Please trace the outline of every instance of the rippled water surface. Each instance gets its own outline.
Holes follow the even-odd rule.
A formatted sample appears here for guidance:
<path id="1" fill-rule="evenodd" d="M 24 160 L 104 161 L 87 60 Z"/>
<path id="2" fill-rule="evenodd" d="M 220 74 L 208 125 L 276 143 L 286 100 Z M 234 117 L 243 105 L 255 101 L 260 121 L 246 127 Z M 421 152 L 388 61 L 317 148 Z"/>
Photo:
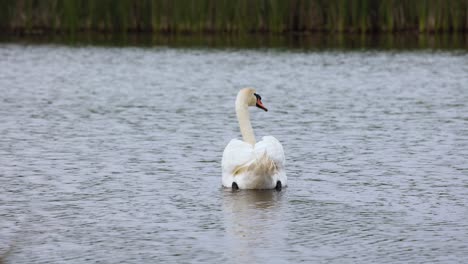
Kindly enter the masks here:
<path id="1" fill-rule="evenodd" d="M 0 50 L 0 250 L 6 262 L 21 263 L 295 263 L 304 261 L 310 263 L 468 263 L 468 54 L 462 51 L 441 52 L 425 51 L 332 51 L 312 52 L 267 50 L 75 47 L 2 44 Z M 223 149 L 230 139 L 240 136 L 234 110 L 236 91 L 245 86 L 255 86 L 269 112 L 250 109 L 256 136 L 275 135 L 285 147 L 289 187 L 280 191 L 231 191 L 222 189 L 220 163 Z"/>

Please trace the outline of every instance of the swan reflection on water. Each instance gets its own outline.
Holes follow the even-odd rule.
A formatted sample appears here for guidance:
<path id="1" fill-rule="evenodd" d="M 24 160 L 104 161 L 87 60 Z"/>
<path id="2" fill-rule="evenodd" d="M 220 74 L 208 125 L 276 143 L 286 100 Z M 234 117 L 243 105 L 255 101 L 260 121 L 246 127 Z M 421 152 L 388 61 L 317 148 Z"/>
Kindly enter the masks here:
<path id="1" fill-rule="evenodd" d="M 223 210 L 224 214 L 227 240 L 230 249 L 227 254 L 231 254 L 242 263 L 254 263 L 261 258 L 271 257 L 271 248 L 277 248 L 279 249 L 286 245 L 287 232 L 284 219 L 287 215 L 286 211 L 287 207 L 285 203 L 287 194 L 286 190 L 279 192 L 275 190 L 247 190 L 233 191 L 230 189 L 223 189 Z"/>

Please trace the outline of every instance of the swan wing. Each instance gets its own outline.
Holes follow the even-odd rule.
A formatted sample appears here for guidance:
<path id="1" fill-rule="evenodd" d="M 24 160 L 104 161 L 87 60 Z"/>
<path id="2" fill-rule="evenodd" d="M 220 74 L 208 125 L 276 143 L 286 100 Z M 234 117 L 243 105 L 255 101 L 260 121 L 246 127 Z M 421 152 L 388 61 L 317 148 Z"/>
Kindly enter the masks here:
<path id="1" fill-rule="evenodd" d="M 223 186 L 230 187 L 234 181 L 238 184 L 239 188 L 250 189 L 270 189 L 275 188 L 278 179 L 285 187 L 287 184 L 287 178 L 284 169 L 285 158 L 283 148 L 279 141 L 275 138 L 271 136 L 266 136 L 259 142 L 254 147 L 248 143 L 235 139 L 231 140 L 223 152 L 222 165 L 222 169 L 223 175 L 222 180 Z M 274 169 L 275 173 L 271 175 L 271 161 L 274 161 Z"/>
<path id="2" fill-rule="evenodd" d="M 275 137 L 271 136 L 266 136 L 261 139 L 263 140 L 256 143 L 254 151 L 256 156 L 260 156 L 264 154 L 265 153 L 273 160 L 278 168 L 279 169 L 283 169 L 285 164 L 285 157 L 283 148 L 281 144 Z"/>
<path id="3" fill-rule="evenodd" d="M 248 166 L 255 161 L 255 155 L 253 147 L 249 144 L 243 141 L 236 139 L 232 139 L 226 147 L 223 152 L 222 165 L 223 174 L 234 175 L 239 168 Z"/>

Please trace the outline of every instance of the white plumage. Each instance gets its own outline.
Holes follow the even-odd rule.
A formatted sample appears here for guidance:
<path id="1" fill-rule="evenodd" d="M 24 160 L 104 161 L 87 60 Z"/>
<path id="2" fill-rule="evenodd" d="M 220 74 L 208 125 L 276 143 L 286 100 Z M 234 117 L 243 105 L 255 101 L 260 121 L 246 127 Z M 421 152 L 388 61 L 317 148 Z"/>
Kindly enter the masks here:
<path id="1" fill-rule="evenodd" d="M 236 104 L 236 111 L 241 131 L 244 141 L 236 139 L 231 140 L 223 152 L 222 165 L 222 182 L 223 186 L 231 188 L 234 181 L 240 189 L 271 189 L 276 188 L 279 180 L 280 186 L 285 187 L 287 184 L 287 177 L 284 169 L 285 159 L 283 148 L 280 142 L 272 136 L 264 136 L 261 141 L 255 143 L 255 137 L 251 126 L 247 106 L 256 106 L 267 111 L 261 102 L 261 98 L 252 88 L 245 88 L 240 91 L 237 97 Z"/>

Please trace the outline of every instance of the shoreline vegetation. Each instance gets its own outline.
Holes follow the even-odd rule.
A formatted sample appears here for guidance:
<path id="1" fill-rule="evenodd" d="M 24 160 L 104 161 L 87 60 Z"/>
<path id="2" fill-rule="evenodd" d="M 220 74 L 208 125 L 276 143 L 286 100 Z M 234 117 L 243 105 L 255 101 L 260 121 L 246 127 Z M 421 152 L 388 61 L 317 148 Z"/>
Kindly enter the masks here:
<path id="1" fill-rule="evenodd" d="M 162 46 L 180 48 L 192 48 L 196 47 L 203 48 L 264 48 L 302 50 L 359 50 L 363 49 L 388 50 L 419 50 L 423 49 L 442 50 L 468 50 L 468 36 L 464 34 L 455 34 L 451 33 L 445 34 L 369 34 L 365 35 L 356 33 L 338 34 L 321 33 L 309 34 L 260 34 L 256 33 L 250 34 L 182 34 L 124 33 L 79 32 L 74 34 L 9 35 L 0 35 L 0 43 L 48 44 L 61 44 L 79 46 L 84 45 L 122 47 L 126 46 L 147 47 Z"/>
<path id="2" fill-rule="evenodd" d="M 255 0 L 141 0 L 137 1 L 127 0 L 0 0 L 0 26 L 1 34 L 16 35 L 46 35 L 50 34 L 71 35 L 84 32 L 121 33 L 204 34 L 240 35 L 241 34 L 276 34 L 280 35 L 295 34 L 349 34 L 369 35 L 386 33 L 433 34 L 466 34 L 468 30 L 468 0 L 379 0 Z"/>

